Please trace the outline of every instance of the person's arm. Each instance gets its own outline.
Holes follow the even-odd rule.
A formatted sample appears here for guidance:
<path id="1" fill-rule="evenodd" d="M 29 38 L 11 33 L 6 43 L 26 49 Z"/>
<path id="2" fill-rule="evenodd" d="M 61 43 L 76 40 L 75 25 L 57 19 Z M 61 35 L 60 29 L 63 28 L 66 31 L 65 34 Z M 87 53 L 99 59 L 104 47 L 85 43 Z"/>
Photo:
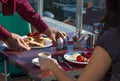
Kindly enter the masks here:
<path id="1" fill-rule="evenodd" d="M 102 81 L 102 80 L 110 68 L 111 64 L 112 64 L 112 60 L 108 53 L 102 48 L 99 46 L 97 46 L 94 50 L 94 51 L 89 63 L 85 68 L 81 74 L 78 80 L 79 81 Z"/>
<path id="2" fill-rule="evenodd" d="M 2 14 L 5 15 L 13 15 L 16 10 L 16 0 L 2 0 Z"/>
<path id="3" fill-rule="evenodd" d="M 41 33 L 45 34 L 50 38 L 52 39 L 55 44 L 56 42 L 57 37 L 62 37 L 64 40 L 64 36 L 67 36 L 67 34 L 58 30 L 48 27 L 48 26 L 43 20 L 40 16 L 40 15 L 36 13 L 27 0 L 16 0 L 16 10 L 19 14 L 19 15 L 29 22 L 30 22 L 32 26 L 34 26 L 39 33 Z"/>
<path id="4" fill-rule="evenodd" d="M 91 60 L 88 65 L 87 65 L 83 71 L 80 75 L 77 81 L 102 81 L 102 80 L 108 71 L 112 63 L 112 61 L 109 55 L 105 50 L 98 46 L 95 48 L 95 49 L 91 58 Z M 51 70 L 60 81 L 69 81 L 73 80 L 69 78 L 68 80 L 68 76 L 67 76 L 59 69 L 57 70 L 53 69 Z"/>
<path id="5" fill-rule="evenodd" d="M 111 57 L 109 55 L 104 49 L 99 46 L 97 46 L 94 51 L 89 63 L 84 69 L 80 75 L 77 81 L 102 81 L 102 80 L 108 71 L 112 63 Z M 65 73 L 59 66 L 58 64 L 54 62 L 49 60 L 47 61 L 43 60 L 45 61 L 41 61 L 40 64 L 42 70 L 47 70 L 47 69 L 53 72 L 53 74 L 57 77 L 59 81 L 73 81 L 75 80 L 71 77 L 70 77 L 66 74 Z M 49 64 L 49 68 L 48 66 Z"/>
<path id="6" fill-rule="evenodd" d="M 32 7 L 27 0 L 16 0 L 16 10 L 20 16 L 26 20 L 27 21 L 31 23 L 31 25 L 33 25 L 36 29 L 38 31 L 41 33 L 42 33 L 49 27 L 47 25 L 40 16 L 40 15 L 36 13 L 34 9 Z"/>
<path id="7" fill-rule="evenodd" d="M 26 50 L 30 50 L 30 48 L 23 40 L 20 36 L 9 32 L 3 27 L 2 26 L 1 24 L 0 27 L 0 40 L 1 40 L 5 43 L 6 43 L 9 48 L 9 49 L 19 51 Z"/>
<path id="8" fill-rule="evenodd" d="M 8 1 L 6 0 L 0 0 L 0 2 L 4 3 Z"/>
<path id="9" fill-rule="evenodd" d="M 51 70 L 53 72 L 54 76 L 58 78 L 59 81 L 76 81 L 76 79 L 74 79 L 74 78 L 69 76 L 60 68 L 53 67 L 55 68 Z"/>
<path id="10" fill-rule="evenodd" d="M 2 27 L 1 23 L 0 25 L 0 40 L 4 41 L 8 39 L 11 35 L 11 33 L 7 31 L 4 27 Z"/>

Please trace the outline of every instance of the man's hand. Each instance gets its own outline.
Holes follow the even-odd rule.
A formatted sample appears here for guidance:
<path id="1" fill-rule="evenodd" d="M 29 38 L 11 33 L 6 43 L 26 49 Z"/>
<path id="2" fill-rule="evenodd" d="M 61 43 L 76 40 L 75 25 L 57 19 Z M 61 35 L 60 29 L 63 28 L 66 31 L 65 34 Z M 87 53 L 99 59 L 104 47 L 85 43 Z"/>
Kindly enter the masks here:
<path id="1" fill-rule="evenodd" d="M 45 34 L 50 38 L 52 39 L 54 43 L 56 43 L 56 39 L 60 37 L 64 39 L 65 35 L 66 36 L 68 35 L 64 32 L 62 32 L 59 30 L 53 29 L 49 27 L 45 32 L 42 33 Z"/>
<path id="2" fill-rule="evenodd" d="M 19 35 L 15 34 L 12 33 L 11 36 L 12 37 L 10 37 L 5 41 L 4 41 L 11 50 L 20 51 L 26 50 L 30 50 L 31 48 L 24 42 L 23 37 L 22 39 Z"/>

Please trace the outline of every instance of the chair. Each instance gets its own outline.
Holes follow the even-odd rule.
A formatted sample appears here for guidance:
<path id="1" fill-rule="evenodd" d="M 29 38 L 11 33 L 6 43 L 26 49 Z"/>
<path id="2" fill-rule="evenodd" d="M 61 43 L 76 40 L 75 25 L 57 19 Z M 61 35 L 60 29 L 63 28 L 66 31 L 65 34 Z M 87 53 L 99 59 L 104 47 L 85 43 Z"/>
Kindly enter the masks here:
<path id="1" fill-rule="evenodd" d="M 0 15 L 0 24 L 2 24 L 2 26 L 6 28 L 9 32 L 15 33 L 22 36 L 27 34 L 31 32 L 31 28 L 30 24 L 19 16 L 19 14 L 15 13 L 14 15 L 10 16 L 3 16 L 1 12 Z M 11 64 L 9 64 L 10 76 L 11 77 L 15 77 L 23 75 L 26 75 L 24 73 L 13 65 Z M 2 58 L 0 58 L 0 73 L 4 73 L 4 59 Z"/>
<path id="2" fill-rule="evenodd" d="M 1 13 L 0 16 L 0 25 L 1 23 L 3 27 L 4 26 L 7 30 L 11 32 L 16 33 L 22 36 L 28 34 L 30 31 L 31 33 L 31 27 L 29 23 L 21 18 L 19 15 L 19 14 L 16 13 L 12 16 L 3 16 Z"/>

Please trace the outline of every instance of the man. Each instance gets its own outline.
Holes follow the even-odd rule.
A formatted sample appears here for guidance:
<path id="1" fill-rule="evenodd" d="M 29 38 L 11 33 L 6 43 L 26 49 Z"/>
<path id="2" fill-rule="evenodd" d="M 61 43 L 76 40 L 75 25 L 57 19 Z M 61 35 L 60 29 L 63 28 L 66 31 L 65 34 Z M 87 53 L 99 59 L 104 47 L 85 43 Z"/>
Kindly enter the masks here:
<path id="1" fill-rule="evenodd" d="M 38 15 L 32 7 L 27 0 L 0 0 L 1 3 L 2 1 L 2 11 L 3 15 L 13 15 L 15 11 L 16 12 L 22 17 L 22 18 L 31 23 L 31 25 L 33 25 L 38 32 L 41 33 L 45 34 L 53 40 L 53 42 L 56 42 L 56 36 L 59 36 L 63 38 L 65 36 L 63 35 L 67 35 L 63 32 L 61 32 L 58 30 L 53 29 L 47 26 L 47 25 L 42 19 L 39 14 Z M 16 51 L 26 50 L 30 50 L 30 48 L 23 40 L 19 35 L 8 32 L 4 27 L 3 28 L 1 24 L 0 27 L 0 40 L 4 41 L 12 50 L 18 50 Z"/>

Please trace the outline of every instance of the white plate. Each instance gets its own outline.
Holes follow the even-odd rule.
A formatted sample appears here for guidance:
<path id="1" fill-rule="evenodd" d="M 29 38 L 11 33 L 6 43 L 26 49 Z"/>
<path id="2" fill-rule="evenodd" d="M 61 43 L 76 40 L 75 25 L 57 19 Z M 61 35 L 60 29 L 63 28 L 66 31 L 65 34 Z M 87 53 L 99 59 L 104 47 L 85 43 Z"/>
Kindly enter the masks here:
<path id="1" fill-rule="evenodd" d="M 32 58 L 32 63 L 37 66 L 39 66 L 39 58 L 34 58 L 33 60 Z"/>
<path id="2" fill-rule="evenodd" d="M 47 41 L 49 42 L 45 43 L 47 44 L 42 47 L 38 46 L 29 46 L 32 48 L 44 48 L 49 47 L 53 45 L 52 42 Z"/>
<path id="3" fill-rule="evenodd" d="M 65 54 L 64 55 L 65 60 L 66 60 L 72 63 L 81 64 L 88 64 L 88 62 L 78 62 L 75 58 L 74 60 L 72 59 L 71 61 L 71 55 L 75 54 L 76 53 L 81 53 L 77 51 L 71 51 L 73 52 L 68 52 Z"/>
<path id="4" fill-rule="evenodd" d="M 44 48 L 49 47 L 53 45 L 52 42 L 52 40 L 46 40 L 46 45 L 42 46 L 44 47 L 36 46 L 29 46 L 32 48 Z M 4 47 L 9 47 L 4 43 L 1 45 Z M 27 38 L 27 36 L 23 36 L 22 38 Z"/>
<path id="5" fill-rule="evenodd" d="M 49 47 L 53 45 L 52 42 L 52 40 L 46 40 L 46 45 L 42 46 L 44 47 L 36 46 L 29 46 L 32 48 L 44 48 Z M 22 38 L 27 38 L 27 36 L 23 36 Z"/>

